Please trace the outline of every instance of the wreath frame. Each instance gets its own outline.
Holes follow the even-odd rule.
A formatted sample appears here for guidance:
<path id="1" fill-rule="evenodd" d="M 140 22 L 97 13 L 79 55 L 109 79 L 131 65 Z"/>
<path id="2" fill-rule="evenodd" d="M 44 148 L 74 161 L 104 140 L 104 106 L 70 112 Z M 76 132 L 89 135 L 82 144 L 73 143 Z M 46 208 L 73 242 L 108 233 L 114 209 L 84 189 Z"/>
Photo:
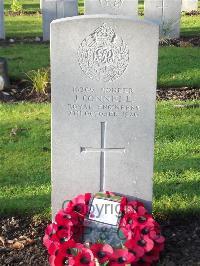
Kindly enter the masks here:
<path id="1" fill-rule="evenodd" d="M 61 210 L 59 210 L 55 217 L 55 222 L 49 224 L 45 230 L 45 234 L 43 239 L 43 243 L 47 250 L 49 255 L 49 264 L 52 266 L 62 266 L 66 265 L 73 266 L 99 266 L 124 266 L 126 265 L 137 266 L 141 265 L 146 266 L 150 266 L 159 260 L 160 255 L 164 248 L 165 238 L 162 236 L 160 226 L 154 219 L 152 215 L 148 213 L 143 203 L 137 200 L 129 201 L 126 197 L 122 197 L 120 204 L 120 211 L 121 215 L 119 225 L 119 227 L 125 237 L 118 247 L 114 247 L 103 241 L 98 241 L 95 243 L 83 243 L 84 227 L 84 220 L 87 216 L 92 195 L 91 193 L 86 193 L 77 196 L 69 201 L 65 201 Z M 115 193 L 110 192 L 100 193 L 108 198 L 109 197 L 116 197 Z"/>

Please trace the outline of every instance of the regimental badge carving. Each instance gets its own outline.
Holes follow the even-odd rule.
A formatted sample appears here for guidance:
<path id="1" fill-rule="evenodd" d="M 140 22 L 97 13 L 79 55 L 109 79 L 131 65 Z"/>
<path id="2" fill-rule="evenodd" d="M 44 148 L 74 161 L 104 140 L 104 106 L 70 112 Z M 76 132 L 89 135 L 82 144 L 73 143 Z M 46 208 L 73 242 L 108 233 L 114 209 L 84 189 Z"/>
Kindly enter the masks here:
<path id="1" fill-rule="evenodd" d="M 85 74 L 90 78 L 94 80 L 108 82 L 110 82 L 120 78 L 127 68 L 129 61 L 129 52 L 127 44 L 118 36 L 112 28 L 108 26 L 104 23 L 103 25 L 99 27 L 92 33 L 84 39 L 79 48 L 78 53 L 78 60 L 80 67 Z"/>
<path id="2" fill-rule="evenodd" d="M 125 0 L 99 0 L 100 4 L 104 7 L 105 7 L 120 8 L 122 5 L 124 1 Z"/>

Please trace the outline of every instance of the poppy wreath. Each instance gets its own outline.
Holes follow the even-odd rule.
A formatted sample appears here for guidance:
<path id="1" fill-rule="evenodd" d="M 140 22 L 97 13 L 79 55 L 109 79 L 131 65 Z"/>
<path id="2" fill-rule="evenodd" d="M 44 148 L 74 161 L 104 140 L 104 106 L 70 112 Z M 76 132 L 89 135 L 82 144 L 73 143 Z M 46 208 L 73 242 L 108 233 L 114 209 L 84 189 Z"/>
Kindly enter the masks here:
<path id="1" fill-rule="evenodd" d="M 125 237 L 125 241 L 118 247 L 113 247 L 105 242 L 89 243 L 84 243 L 81 241 L 84 231 L 84 219 L 86 216 L 89 209 L 89 204 L 92 194 L 87 193 L 82 195 L 79 195 L 70 201 L 56 214 L 54 223 L 48 225 L 45 231 L 45 235 L 43 239 L 43 243 L 48 250 L 49 258 L 49 264 L 52 266 L 65 266 L 63 265 L 76 266 L 119 266 L 127 265 L 138 266 L 148 266 L 152 265 L 159 260 L 160 254 L 164 247 L 165 238 L 161 234 L 160 226 L 147 211 L 142 203 L 138 201 L 130 201 L 125 197 L 123 197 L 120 206 L 120 211 L 121 215 L 119 225 L 121 231 Z M 115 196 L 113 193 L 105 192 L 106 196 Z"/>

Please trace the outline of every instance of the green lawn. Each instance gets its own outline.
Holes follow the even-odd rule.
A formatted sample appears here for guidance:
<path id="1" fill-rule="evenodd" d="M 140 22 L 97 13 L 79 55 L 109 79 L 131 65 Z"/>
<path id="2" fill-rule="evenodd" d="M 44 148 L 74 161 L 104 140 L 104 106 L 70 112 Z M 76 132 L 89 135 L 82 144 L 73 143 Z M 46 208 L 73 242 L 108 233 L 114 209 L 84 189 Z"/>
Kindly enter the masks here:
<path id="1" fill-rule="evenodd" d="M 1 162 L 0 167 L 0 215 L 11 214 L 23 214 L 26 212 L 30 214 L 45 214 L 49 212 L 50 208 L 50 104 L 28 104 L 4 104 L 0 105 L 0 146 L 1 150 L 0 157 Z M 200 167 L 199 163 L 200 135 L 200 108 L 178 108 L 174 106 L 176 102 L 171 101 L 157 103 L 157 116 L 156 137 L 155 152 L 154 201 L 154 212 L 157 216 L 160 213 L 168 216 L 200 214 Z M 188 101 L 187 104 L 193 103 L 192 101 Z"/>
<path id="2" fill-rule="evenodd" d="M 0 204 L 1 208 L 0 213 L 2 215 L 9 214 L 13 215 L 17 213 L 22 214 L 26 211 L 33 213 L 40 212 L 44 214 L 48 209 L 50 205 L 50 105 L 44 104 L 22 104 L 18 105 L 0 105 L 0 160 L 0 182 L 1 186 L 0 191 Z"/>
<path id="3" fill-rule="evenodd" d="M 159 86 L 168 87 L 178 87 L 185 86 L 200 87 L 200 48 L 190 48 L 168 47 L 160 48 L 159 58 L 158 73 L 158 82 Z"/>
<path id="4" fill-rule="evenodd" d="M 9 73 L 10 77 L 15 79 L 24 78 L 25 76 L 25 72 L 27 72 L 30 70 L 36 69 L 48 66 L 49 64 L 49 45 L 45 44 L 39 45 L 41 44 L 16 44 L 5 47 L 0 47 L 0 56 L 3 56 L 7 58 L 8 62 L 9 69 Z"/>
<path id="5" fill-rule="evenodd" d="M 33 37 L 42 36 L 42 24 L 41 15 L 37 14 L 33 15 L 28 15 L 14 16 L 16 17 L 10 16 L 6 16 L 5 19 L 5 23 L 6 37 L 11 38 L 18 38 Z"/>
<path id="6" fill-rule="evenodd" d="M 200 87 L 200 48 L 183 48 L 169 47 L 165 47 L 160 49 L 159 55 L 158 78 L 158 85 L 164 87 L 170 87 L 189 86 Z M 22 78 L 26 77 L 24 73 L 29 71 L 29 70 L 41 68 L 49 65 L 49 44 L 14 44 L 7 47 L 0 47 L 0 56 L 4 56 L 8 59 L 9 71 L 10 76 L 15 79 Z"/>
<path id="7" fill-rule="evenodd" d="M 181 36 L 200 36 L 200 15 L 196 16 L 182 16 L 181 19 Z"/>
<path id="8" fill-rule="evenodd" d="M 155 198 L 154 203 L 155 213 L 172 214 L 187 215 L 188 213 L 195 214 L 200 214 L 200 152 L 200 108 L 181 108 L 173 107 L 178 103 L 174 101 L 168 102 L 161 102 L 157 104 L 157 120 L 155 143 L 155 153 L 154 188 Z M 185 103 L 188 104 L 195 104 L 191 100 Z"/>

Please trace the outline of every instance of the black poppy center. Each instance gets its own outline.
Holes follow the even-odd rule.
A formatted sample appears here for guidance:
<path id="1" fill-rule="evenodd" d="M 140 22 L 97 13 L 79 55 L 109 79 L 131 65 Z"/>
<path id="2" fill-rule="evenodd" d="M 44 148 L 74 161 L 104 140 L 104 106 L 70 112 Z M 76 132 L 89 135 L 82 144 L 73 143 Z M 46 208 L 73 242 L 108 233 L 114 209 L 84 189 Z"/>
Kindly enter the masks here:
<path id="1" fill-rule="evenodd" d="M 61 244 L 62 243 L 69 241 L 68 240 L 68 238 L 64 238 L 66 237 L 60 239 Z"/>
<path id="2" fill-rule="evenodd" d="M 70 248 L 69 247 L 66 251 L 66 252 L 68 255 L 72 255 L 72 252 Z"/>
<path id="3" fill-rule="evenodd" d="M 68 265 L 69 264 L 69 260 L 70 259 L 66 258 L 63 260 L 63 265 Z"/>
<path id="4" fill-rule="evenodd" d="M 81 209 L 81 205 L 78 205 L 74 206 L 74 211 L 79 212 L 80 212 L 82 208 Z"/>
<path id="5" fill-rule="evenodd" d="M 119 257 L 118 259 L 118 263 L 125 263 L 126 262 L 126 258 L 124 257 Z"/>
<path id="6" fill-rule="evenodd" d="M 134 221 L 130 218 L 128 218 L 128 222 L 127 220 L 128 224 L 132 224 L 133 222 Z"/>
<path id="7" fill-rule="evenodd" d="M 84 264 L 89 264 L 90 262 L 90 260 L 88 258 L 84 257 L 83 256 L 80 260 L 81 263 Z"/>
<path id="8" fill-rule="evenodd" d="M 130 250 L 128 251 L 134 255 L 136 255 L 136 252 L 134 250 Z"/>
<path id="9" fill-rule="evenodd" d="M 72 218 L 70 214 L 67 214 L 63 216 L 65 217 L 63 218 L 67 219 L 71 219 Z"/>
<path id="10" fill-rule="evenodd" d="M 64 229 L 64 226 L 60 226 L 59 225 L 58 230 L 60 230 Z"/>
<path id="11" fill-rule="evenodd" d="M 138 241 L 138 245 L 142 247 L 144 247 L 146 245 L 146 241 L 143 239 L 142 239 Z"/>
<path id="12" fill-rule="evenodd" d="M 147 234 L 149 233 L 149 229 L 148 228 L 144 228 L 143 230 L 142 228 L 142 234 L 146 235 Z"/>
<path id="13" fill-rule="evenodd" d="M 138 221 L 142 223 L 145 222 L 146 222 L 147 218 L 143 216 L 140 216 L 138 219 Z"/>
<path id="14" fill-rule="evenodd" d="M 105 257 L 106 255 L 107 254 L 103 251 L 99 251 L 97 254 L 97 256 L 101 259 Z"/>
<path id="15" fill-rule="evenodd" d="M 141 259 L 137 262 L 142 265 L 145 264 L 145 260 L 143 259 Z"/>
<path id="16" fill-rule="evenodd" d="M 153 255 L 153 251 L 152 250 L 148 252 L 146 252 L 147 257 L 148 256 L 152 256 Z"/>

